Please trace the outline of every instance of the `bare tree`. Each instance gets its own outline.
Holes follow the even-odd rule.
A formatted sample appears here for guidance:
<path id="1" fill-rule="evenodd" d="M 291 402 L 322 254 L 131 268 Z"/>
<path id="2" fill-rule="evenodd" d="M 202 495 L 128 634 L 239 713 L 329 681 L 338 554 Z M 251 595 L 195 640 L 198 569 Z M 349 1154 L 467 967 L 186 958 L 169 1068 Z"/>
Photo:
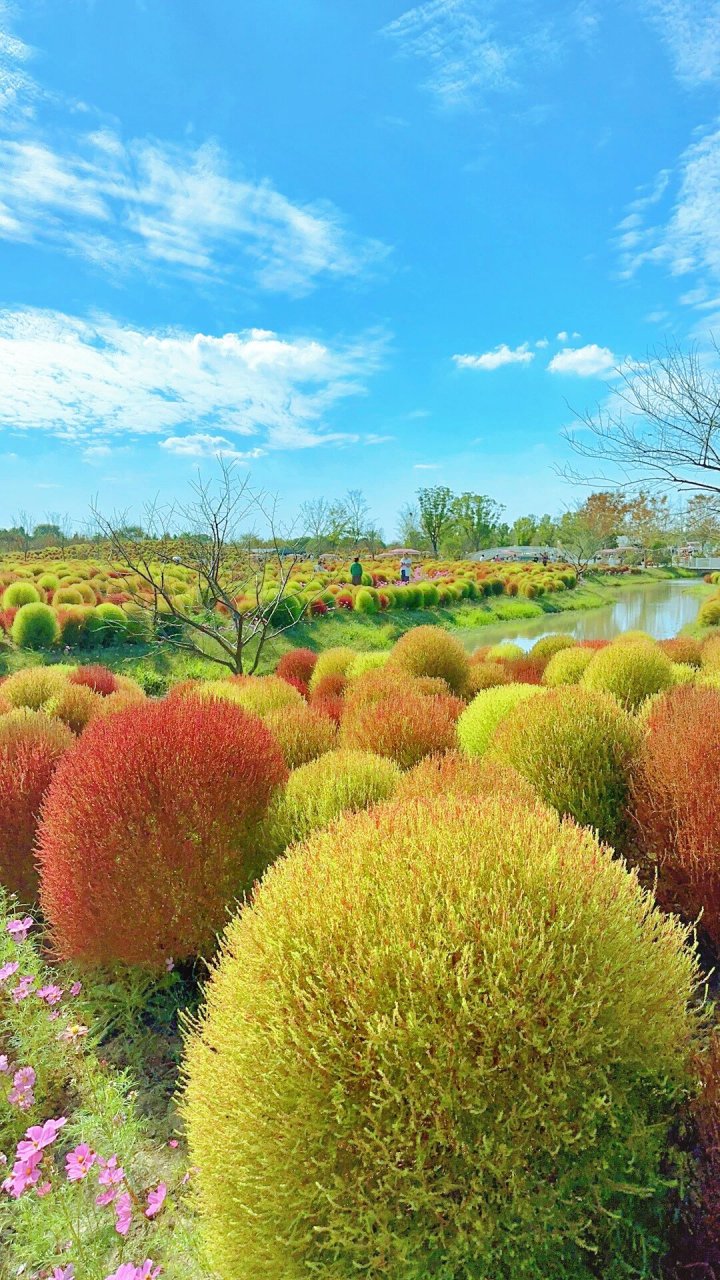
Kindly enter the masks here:
<path id="1" fill-rule="evenodd" d="M 155 636 L 162 627 L 164 641 L 183 651 L 201 655 L 236 674 L 256 672 L 266 640 L 294 625 L 307 609 L 291 597 L 290 576 L 301 553 L 288 546 L 288 533 L 277 525 L 277 499 L 251 487 L 249 477 L 238 478 L 232 463 L 218 458 L 220 473 L 216 482 L 204 480 L 200 475 L 191 487 L 194 496 L 188 504 L 161 508 L 154 503 L 145 510 L 143 521 L 148 540 L 138 543 L 125 517 L 107 518 L 94 502 L 92 509 L 96 524 L 110 548 L 110 555 L 128 569 L 130 596 L 147 617 Z M 166 575 L 170 565 L 191 571 L 194 594 L 192 604 L 177 595 Z M 268 547 L 258 551 L 248 546 L 241 527 L 251 520 L 260 520 L 269 531 Z"/>
<path id="2" fill-rule="evenodd" d="M 584 477 L 569 467 L 562 470 L 567 479 L 595 484 L 598 480 L 615 485 L 644 488 L 673 486 L 682 491 L 720 493 L 720 370 L 695 348 L 685 352 L 675 343 L 648 354 L 646 361 L 618 369 L 619 384 L 612 386 L 609 406 L 590 413 L 576 415 L 586 432 L 578 436 L 570 429 L 565 436 L 579 455 L 608 465 L 619 474 Z M 716 356 L 720 358 L 720 347 L 714 338 L 710 339 Z"/>
<path id="3" fill-rule="evenodd" d="M 346 534 L 356 545 L 365 539 L 369 521 L 370 508 L 361 490 L 355 489 L 349 489 L 343 504 L 346 515 Z"/>
<path id="4" fill-rule="evenodd" d="M 35 527 L 34 520 L 25 509 L 21 509 L 12 517 L 24 559 L 27 559 L 30 549 Z"/>

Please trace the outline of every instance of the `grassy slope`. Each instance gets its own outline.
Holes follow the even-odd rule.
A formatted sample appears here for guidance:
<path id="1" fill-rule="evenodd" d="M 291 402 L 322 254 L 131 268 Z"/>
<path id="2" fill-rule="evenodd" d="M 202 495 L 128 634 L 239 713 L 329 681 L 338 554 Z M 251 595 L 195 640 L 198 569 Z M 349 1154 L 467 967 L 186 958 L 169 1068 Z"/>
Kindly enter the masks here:
<path id="1" fill-rule="evenodd" d="M 481 602 L 466 602 L 451 607 L 413 610 L 394 610 L 387 614 L 369 615 L 341 612 L 322 619 L 301 622 L 266 644 L 259 668 L 261 674 L 273 670 L 281 654 L 288 649 L 300 646 L 320 650 L 339 645 L 348 645 L 360 651 L 389 649 L 401 634 L 418 625 L 440 625 L 450 630 L 539 617 L 545 614 L 586 611 L 613 602 L 624 589 L 669 579 L 696 576 L 674 569 L 651 569 L 624 579 L 606 575 L 588 575 L 582 586 L 572 591 L 548 594 L 535 602 L 502 596 Z M 44 654 L 13 650 L 0 652 L 0 675 L 26 666 L 55 661 L 100 662 L 114 670 L 140 677 L 143 684 L 157 676 L 158 688 L 149 687 L 150 692 L 161 692 L 161 686 L 183 678 L 217 677 L 223 670 L 207 659 L 178 652 L 169 645 L 130 645 L 62 653 Z"/>

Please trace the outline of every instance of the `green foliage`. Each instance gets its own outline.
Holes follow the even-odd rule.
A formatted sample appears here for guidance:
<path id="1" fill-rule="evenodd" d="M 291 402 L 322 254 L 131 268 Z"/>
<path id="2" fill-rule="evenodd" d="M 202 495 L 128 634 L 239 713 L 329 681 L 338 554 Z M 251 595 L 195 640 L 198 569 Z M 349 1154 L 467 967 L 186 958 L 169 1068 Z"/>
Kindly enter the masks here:
<path id="1" fill-rule="evenodd" d="M 391 667 L 398 668 L 413 677 L 421 676 L 440 677 L 454 694 L 462 696 L 467 688 L 470 671 L 470 666 L 467 652 L 455 638 L 440 628 L 429 626 L 419 626 L 408 631 L 396 642 L 391 658 Z"/>
<path id="2" fill-rule="evenodd" d="M 460 716 L 457 725 L 457 736 L 461 750 L 468 755 L 481 756 L 486 752 L 496 728 L 519 704 L 542 693 L 538 686 L 527 684 L 512 684 L 487 688 L 479 692 Z"/>
<path id="3" fill-rule="evenodd" d="M 364 809 L 391 798 L 402 776 L 399 768 L 392 760 L 368 752 L 336 749 L 292 771 L 277 811 L 278 826 L 284 833 L 286 843 L 304 838 L 316 829 L 324 827 L 343 812 Z"/>
<path id="4" fill-rule="evenodd" d="M 35 586 L 28 582 L 19 581 L 10 584 L 2 594 L 2 605 L 3 609 L 12 608 L 18 608 L 27 604 L 40 602 L 41 596 Z"/>
<path id="5" fill-rule="evenodd" d="M 314 690 L 324 677 L 330 675 L 345 676 L 357 657 L 356 651 L 348 646 L 335 646 L 320 653 L 309 683 L 310 691 Z"/>
<path id="6" fill-rule="evenodd" d="M 582 677 L 583 682 L 588 688 L 612 693 L 622 705 L 631 710 L 637 709 L 645 698 L 669 688 L 673 682 L 671 662 L 659 649 L 642 641 L 615 643 L 596 653 Z"/>
<path id="7" fill-rule="evenodd" d="M 220 1280 L 322 1280 L 381 1275 L 398 1280 L 581 1280 L 655 1277 L 669 1222 L 667 1199 L 676 1159 L 668 1142 L 690 1085 L 689 1054 L 696 1025 L 691 1006 L 699 972 L 679 922 L 658 912 L 636 880 L 583 830 L 538 807 L 442 800 L 388 805 L 341 819 L 290 852 L 266 876 L 251 906 L 231 923 L 207 992 L 207 1008 L 188 1045 L 184 1109 L 208 1253 Z"/>
<path id="8" fill-rule="evenodd" d="M 520 645 L 506 641 L 491 647 L 486 656 L 489 661 L 504 661 L 509 662 L 525 656 L 525 652 Z"/>
<path id="9" fill-rule="evenodd" d="M 639 755 L 643 732 L 633 717 L 621 708 L 611 695 L 582 688 L 562 688 L 516 709 L 496 730 L 489 749 L 489 756 L 513 767 L 533 785 L 540 797 L 560 814 L 572 817 L 581 825 L 593 828 L 602 840 L 615 846 L 624 845 L 627 825 L 626 816 L 631 770 Z"/>
<path id="10" fill-rule="evenodd" d="M 551 658 L 543 674 L 543 683 L 550 687 L 575 684 L 579 683 L 585 671 L 594 657 L 594 650 L 574 646 L 558 650 Z"/>
<path id="11" fill-rule="evenodd" d="M 19 608 L 12 625 L 11 633 L 13 641 L 21 648 L 38 650 L 49 648 L 56 643 L 60 635 L 60 629 L 56 614 L 50 606 L 40 603 L 27 603 Z"/>
<path id="12" fill-rule="evenodd" d="M 533 660 L 549 661 L 556 653 L 574 646 L 575 642 L 572 636 L 565 634 L 551 634 L 540 639 L 533 645 L 529 652 L 529 658 Z"/>

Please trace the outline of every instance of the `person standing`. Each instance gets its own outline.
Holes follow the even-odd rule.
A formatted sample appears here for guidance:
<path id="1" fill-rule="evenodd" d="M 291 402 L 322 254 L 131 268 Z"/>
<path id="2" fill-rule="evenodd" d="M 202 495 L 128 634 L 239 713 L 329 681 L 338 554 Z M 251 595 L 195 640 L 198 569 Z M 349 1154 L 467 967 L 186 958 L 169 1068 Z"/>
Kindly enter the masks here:
<path id="1" fill-rule="evenodd" d="M 400 560 L 400 570 L 401 582 L 406 583 L 410 582 L 410 575 L 412 564 L 410 557 L 406 555 Z"/>
<path id="2" fill-rule="evenodd" d="M 362 582 L 363 570 L 359 557 L 356 556 L 350 566 L 350 572 L 352 585 L 355 587 L 359 587 Z"/>

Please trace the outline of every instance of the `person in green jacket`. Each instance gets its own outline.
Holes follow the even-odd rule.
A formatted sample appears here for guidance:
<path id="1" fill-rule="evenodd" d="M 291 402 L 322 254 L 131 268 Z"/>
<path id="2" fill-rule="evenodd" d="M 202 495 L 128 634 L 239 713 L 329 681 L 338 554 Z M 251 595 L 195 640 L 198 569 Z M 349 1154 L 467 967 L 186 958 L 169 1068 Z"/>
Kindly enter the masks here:
<path id="1" fill-rule="evenodd" d="M 350 566 L 350 572 L 352 584 L 355 588 L 361 586 L 363 571 L 359 557 L 356 556 Z"/>

